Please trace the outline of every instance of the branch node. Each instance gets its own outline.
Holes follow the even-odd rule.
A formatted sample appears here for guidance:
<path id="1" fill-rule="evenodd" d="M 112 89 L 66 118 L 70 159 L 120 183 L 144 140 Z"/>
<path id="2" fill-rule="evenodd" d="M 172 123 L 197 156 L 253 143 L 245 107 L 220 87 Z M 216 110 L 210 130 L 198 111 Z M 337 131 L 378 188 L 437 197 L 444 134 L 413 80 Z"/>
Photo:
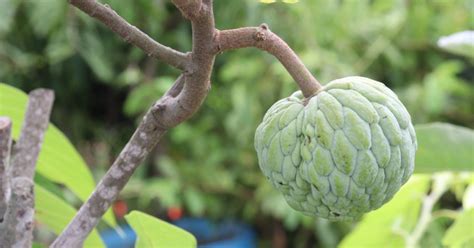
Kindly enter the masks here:
<path id="1" fill-rule="evenodd" d="M 258 31 L 255 33 L 255 37 L 254 37 L 256 41 L 264 41 L 266 40 L 266 36 L 264 32 L 260 31 Z"/>
<path id="2" fill-rule="evenodd" d="M 166 105 L 161 103 L 159 103 L 155 105 L 157 111 L 161 112 L 165 110 L 166 109 Z"/>

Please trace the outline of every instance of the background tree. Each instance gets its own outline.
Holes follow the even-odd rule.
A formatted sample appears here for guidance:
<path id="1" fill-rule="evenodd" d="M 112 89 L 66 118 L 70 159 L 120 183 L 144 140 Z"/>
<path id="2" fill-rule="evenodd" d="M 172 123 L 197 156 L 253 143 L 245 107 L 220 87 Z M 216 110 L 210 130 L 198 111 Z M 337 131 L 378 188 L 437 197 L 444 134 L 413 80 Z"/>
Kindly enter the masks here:
<path id="1" fill-rule="evenodd" d="M 469 60 L 449 55 L 436 48 L 434 44 L 439 37 L 459 30 L 472 28 L 469 18 L 469 1 L 442 2 L 360 1 L 337 3 L 330 1 L 311 1 L 290 5 L 281 4 L 263 5 L 251 0 L 239 2 L 215 1 L 216 26 L 221 29 L 266 22 L 296 49 L 309 69 L 323 82 L 346 75 L 357 74 L 368 76 L 387 83 L 399 94 L 417 123 L 441 120 L 472 127 L 472 86 L 469 82 L 472 64 Z M 286 230 L 289 243 L 301 243 L 314 241 L 313 231 L 321 244 L 334 244 L 351 228 L 350 224 L 341 223 L 329 224 L 320 220 L 314 221 L 289 211 L 258 173 L 251 138 L 263 112 L 277 99 L 295 90 L 293 80 L 278 62 L 253 50 L 244 50 L 237 53 L 228 53 L 218 57 L 215 63 L 216 72 L 210 77 L 214 83 L 203 109 L 189 122 L 171 130 L 154 154 L 136 174 L 122 195 L 132 207 L 159 214 L 167 207 L 182 206 L 192 215 L 204 215 L 216 218 L 230 215 L 239 216 L 263 228 L 270 221 L 275 221 L 274 233 Z M 78 146 L 98 179 L 126 141 L 134 125 L 134 118 L 148 108 L 157 95 L 163 94 L 172 83 L 178 72 L 126 44 L 89 17 L 69 9 L 66 1 L 9 2 L 2 8 L 5 12 L 0 29 L 0 75 L 3 80 L 29 91 L 38 87 L 50 87 L 55 89 L 57 99 L 52 118 Z M 108 1 L 124 18 L 164 43 L 183 51 L 191 49 L 188 24 L 168 1 L 140 1 L 131 3 Z M 81 202 L 66 190 L 69 200 L 77 206 Z M 55 191 L 63 198 L 65 190 Z M 197 171 L 195 161 L 201 161 Z M 458 162 L 450 162 L 454 168 Z"/>

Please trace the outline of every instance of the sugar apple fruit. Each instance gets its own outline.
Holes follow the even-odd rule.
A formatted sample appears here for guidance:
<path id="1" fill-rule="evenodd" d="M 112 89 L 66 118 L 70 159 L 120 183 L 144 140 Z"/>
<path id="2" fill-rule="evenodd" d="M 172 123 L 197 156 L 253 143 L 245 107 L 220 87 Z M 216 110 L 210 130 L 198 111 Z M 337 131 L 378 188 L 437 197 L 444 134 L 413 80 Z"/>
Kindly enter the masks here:
<path id="1" fill-rule="evenodd" d="M 311 97 L 305 99 L 299 91 L 284 99 L 279 100 L 266 113 L 262 123 L 258 126 L 255 136 L 255 144 L 260 168 L 276 189 L 281 192 L 289 205 L 293 208 L 306 214 L 339 221 L 355 220 L 365 213 L 378 208 L 391 199 L 394 195 L 413 173 L 415 153 L 417 146 L 415 133 L 409 114 L 404 106 L 393 92 L 382 83 L 363 77 L 348 77 L 332 81 Z"/>

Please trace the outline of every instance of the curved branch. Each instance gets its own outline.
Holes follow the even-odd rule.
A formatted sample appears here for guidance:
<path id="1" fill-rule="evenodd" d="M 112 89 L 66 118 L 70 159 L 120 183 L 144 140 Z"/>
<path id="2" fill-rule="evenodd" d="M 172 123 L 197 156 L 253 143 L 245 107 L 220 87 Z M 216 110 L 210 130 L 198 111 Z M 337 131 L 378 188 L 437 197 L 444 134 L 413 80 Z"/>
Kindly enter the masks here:
<path id="1" fill-rule="evenodd" d="M 218 53 L 229 50 L 248 47 L 255 47 L 268 52 L 276 57 L 284 66 L 296 82 L 303 93 L 304 97 L 310 97 L 321 89 L 321 84 L 315 79 L 292 49 L 287 45 L 288 44 L 271 31 L 266 24 L 263 24 L 258 27 L 249 27 L 227 30 L 218 31 L 217 38 L 217 47 L 215 52 Z"/>
<path id="2" fill-rule="evenodd" d="M 161 60 L 170 65 L 185 71 L 189 60 L 187 54 L 180 52 L 157 42 L 136 27 L 130 24 L 106 4 L 102 4 L 94 0 L 70 0 L 70 3 L 79 9 L 91 16 L 100 21 L 113 31 L 122 37 L 122 39 L 142 49 L 147 55 Z"/>
<path id="3" fill-rule="evenodd" d="M 184 74 L 184 84 L 180 93 L 174 98 L 165 99 L 159 103 L 162 111 L 158 113 L 157 117 L 160 121 L 160 125 L 165 128 L 170 128 L 175 126 L 189 118 L 198 110 L 211 88 L 210 79 L 215 57 L 215 46 L 214 42 L 215 36 L 215 28 L 212 4 L 212 0 L 173 0 L 173 2 L 181 11 L 185 17 L 191 20 L 192 28 L 192 53 L 190 70 Z"/>

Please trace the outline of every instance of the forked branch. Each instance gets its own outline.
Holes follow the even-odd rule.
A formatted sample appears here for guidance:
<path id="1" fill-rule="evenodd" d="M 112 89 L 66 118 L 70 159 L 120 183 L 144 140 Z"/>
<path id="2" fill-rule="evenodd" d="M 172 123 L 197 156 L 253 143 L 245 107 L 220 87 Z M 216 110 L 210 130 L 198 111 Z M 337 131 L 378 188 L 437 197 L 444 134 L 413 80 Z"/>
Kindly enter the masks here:
<path id="1" fill-rule="evenodd" d="M 97 224 L 103 215 L 117 197 L 135 170 L 143 160 L 158 142 L 167 129 L 177 125 L 191 116 L 199 108 L 207 94 L 210 86 L 210 75 L 215 56 L 212 52 L 212 40 L 214 29 L 214 21 L 212 13 L 212 2 L 208 0 L 202 3 L 199 1 L 200 6 L 195 8 L 200 10 L 199 13 L 187 16 L 191 19 L 193 30 L 193 51 L 188 70 L 177 79 L 173 87 L 149 109 L 133 135 L 120 154 L 87 201 L 62 233 L 58 237 L 51 246 L 56 248 L 69 247 L 73 248 L 81 246 L 88 235 Z M 184 1 L 178 1 L 178 5 Z"/>

